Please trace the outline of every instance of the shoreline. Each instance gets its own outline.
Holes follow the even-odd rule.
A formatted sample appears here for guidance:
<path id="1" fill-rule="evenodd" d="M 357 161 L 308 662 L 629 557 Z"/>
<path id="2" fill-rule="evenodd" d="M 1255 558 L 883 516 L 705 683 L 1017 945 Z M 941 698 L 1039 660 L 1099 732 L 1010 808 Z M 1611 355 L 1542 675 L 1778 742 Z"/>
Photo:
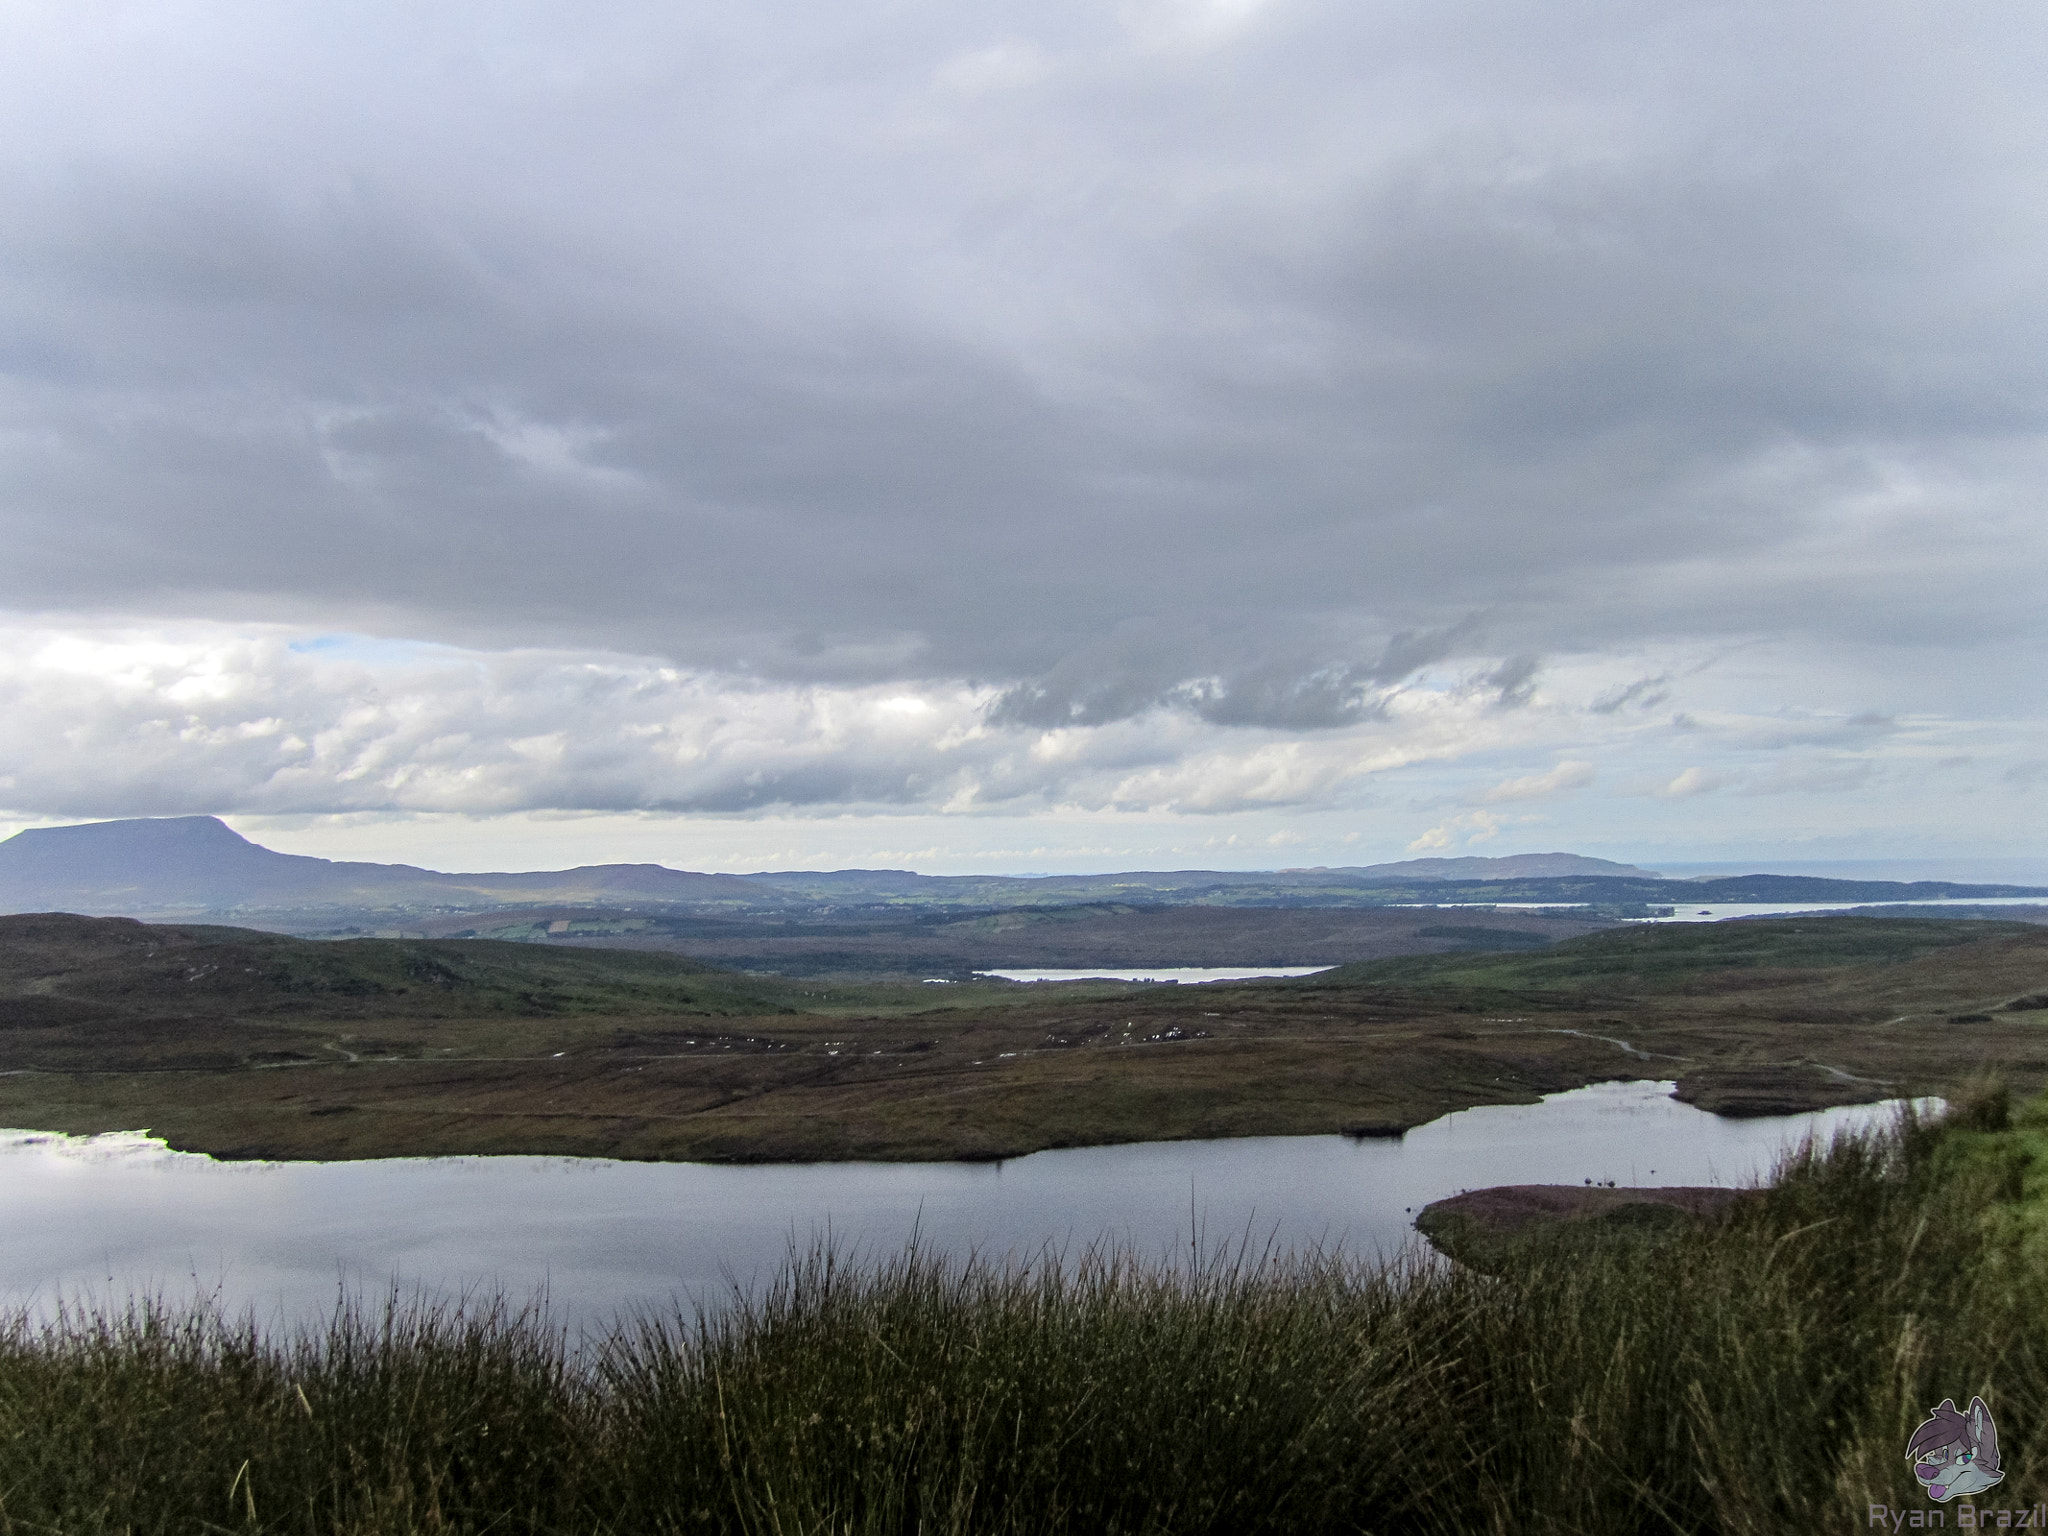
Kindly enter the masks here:
<path id="1" fill-rule="evenodd" d="M 1487 1100 L 1457 1105 L 1412 1124 L 1301 1131 L 1248 1130 L 1221 1136 L 1144 1136 L 1042 1145 L 1022 1151 L 934 1157 L 745 1158 L 632 1157 L 615 1154 L 517 1150 L 371 1153 L 352 1157 L 313 1157 L 221 1152 L 181 1145 L 153 1127 L 125 1127 L 78 1131 L 55 1128 L 0 1125 L 0 1149 L 46 1142 L 65 1143 L 66 1150 L 88 1155 L 97 1141 L 115 1156 L 121 1148 L 203 1158 L 216 1165 L 345 1166 L 480 1159 L 524 1159 L 712 1169 L 965 1168 L 996 1166 L 1048 1153 L 1234 1144 L 1262 1140 L 1294 1141 L 1331 1140 L 1401 1144 L 1411 1132 L 1439 1125 L 1456 1116 L 1487 1109 L 1527 1108 L 1589 1089 L 1650 1087 L 1660 1090 L 1657 1098 L 1698 1111 L 1714 1122 L 1737 1124 L 1766 1119 L 1789 1120 L 1837 1109 L 1884 1109 L 1910 1105 L 1920 1114 L 1937 1113 L 1944 1101 L 1936 1095 L 1907 1095 L 1810 1105 L 1767 1115 L 1732 1115 L 1706 1108 L 1675 1091 L 1676 1079 L 1614 1076 L 1554 1089 L 1527 1100 Z M 1637 1183 L 1585 1188 L 1585 1204 L 1595 1206 L 1633 1190 L 1668 1190 L 1682 1186 Z M 1449 1205 L 1500 1190 L 1561 1190 L 1576 1197 L 1576 1186 L 1492 1186 L 1437 1203 Z"/>

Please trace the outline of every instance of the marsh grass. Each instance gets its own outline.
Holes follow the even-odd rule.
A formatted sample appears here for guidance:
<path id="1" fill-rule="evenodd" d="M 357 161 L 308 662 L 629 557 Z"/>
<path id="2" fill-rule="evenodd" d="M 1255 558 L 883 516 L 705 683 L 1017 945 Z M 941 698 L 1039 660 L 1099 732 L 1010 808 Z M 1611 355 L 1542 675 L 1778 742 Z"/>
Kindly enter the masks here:
<path id="1" fill-rule="evenodd" d="M 1922 1506 L 1901 1450 L 1912 1427 L 1940 1397 L 1982 1393 L 1998 1418 L 2008 1477 L 1985 1505 L 2032 1504 L 2048 1485 L 2048 1318 L 2036 1269 L 2001 1261 L 1988 1213 L 2015 1194 L 1997 1159 L 1942 1157 L 1945 1129 L 1904 1122 L 1889 1133 L 1807 1150 L 1781 1167 L 1771 1193 L 1718 1226 L 1663 1241 L 1533 1249 L 1505 1280 L 1420 1261 L 1383 1274 L 1331 1255 L 1232 1250 L 1171 1271 L 1110 1251 L 1028 1265 L 948 1264 L 915 1250 L 881 1266 L 848 1266 L 827 1250 L 798 1256 L 773 1286 L 712 1316 L 639 1318 L 596 1340 L 571 1340 L 539 1314 L 497 1304 L 344 1306 L 324 1331 L 278 1340 L 207 1310 L 153 1307 L 17 1322 L 0 1341 L 0 1532 L 740 1532 L 1777 1531 L 1864 1527 L 1867 1505 Z M 1972 1135 L 1996 1134 L 1996 1107 L 1964 1110 Z"/>

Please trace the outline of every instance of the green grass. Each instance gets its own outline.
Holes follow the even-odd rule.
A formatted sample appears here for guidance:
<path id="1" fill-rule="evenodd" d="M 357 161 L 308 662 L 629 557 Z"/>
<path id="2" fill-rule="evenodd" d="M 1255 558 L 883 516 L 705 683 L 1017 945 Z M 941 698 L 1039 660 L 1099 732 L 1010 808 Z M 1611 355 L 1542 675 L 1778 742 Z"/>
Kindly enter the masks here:
<path id="1" fill-rule="evenodd" d="M 1976 1116 L 1970 1123 L 1948 1127 L 1934 1155 L 1940 1177 L 1949 1184 L 1966 1181 L 1999 1192 L 1988 1219 L 2000 1238 L 2000 1251 L 2008 1261 L 2029 1272 L 2048 1273 L 2048 1095 L 2008 1114 L 1994 1112 Z"/>
<path id="2" fill-rule="evenodd" d="M 1909 1128 L 1788 1164 L 1770 1196 L 1723 1226 L 1663 1242 L 1540 1253 L 1499 1282 L 1443 1265 L 1382 1274 L 1327 1256 L 1223 1255 L 1180 1275 L 1102 1255 L 1026 1268 L 951 1267 L 914 1253 L 876 1271 L 809 1256 L 769 1291 L 708 1321 L 648 1319 L 576 1349 L 539 1316 L 491 1306 L 343 1311 L 325 1332 L 281 1341 L 209 1315 L 148 1309 L 16 1326 L 0 1340 L 0 1532 L 1293 1532 L 1314 1531 L 1761 1532 L 1864 1528 L 1869 1503 L 1922 1508 L 1901 1448 L 1937 1399 L 1983 1394 L 1998 1420 L 2008 1477 L 1983 1506 L 2030 1505 L 2048 1489 L 2048 1315 L 2040 1269 L 2017 1264 L 2008 1228 L 2029 1186 L 2004 1137 L 2033 1125 L 1989 1098 L 1948 1129 Z"/>

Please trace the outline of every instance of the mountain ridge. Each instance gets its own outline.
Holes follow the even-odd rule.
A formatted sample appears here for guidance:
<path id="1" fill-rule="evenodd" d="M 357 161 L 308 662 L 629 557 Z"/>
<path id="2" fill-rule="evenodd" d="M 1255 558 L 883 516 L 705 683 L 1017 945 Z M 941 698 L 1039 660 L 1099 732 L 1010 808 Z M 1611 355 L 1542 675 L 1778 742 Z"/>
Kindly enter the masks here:
<path id="1" fill-rule="evenodd" d="M 2046 888 L 1942 882 L 1848 881 L 1766 874 L 1675 882 L 1630 865 L 1565 853 L 1408 860 L 1386 865 L 1270 871 L 1133 871 L 1088 875 L 1009 876 L 929 875 L 893 870 L 771 871 L 744 875 L 695 872 L 652 863 L 597 864 L 556 871 L 448 873 L 410 865 L 339 861 L 267 850 L 209 815 L 125 820 L 26 830 L 0 842 L 0 911 L 68 911 L 101 916 L 177 913 L 262 913 L 304 928 L 318 914 L 344 914 L 481 912 L 519 906 L 658 906 L 707 914 L 826 913 L 868 910 L 992 909 L 1115 901 L 1144 905 L 1333 906 L 1579 904 L 1631 916 L 1652 905 L 1781 901 L 1867 903 L 2048 895 Z"/>
<path id="2" fill-rule="evenodd" d="M 528 900 L 570 902 L 636 899 L 683 905 L 775 906 L 778 895 L 733 876 L 673 870 L 657 864 L 590 865 L 562 871 L 447 873 L 409 865 L 338 861 L 276 852 L 241 836 L 214 816 L 125 820 L 28 830 L 0 842 L 0 909 L 59 908 L 97 915 L 130 915 L 136 911 L 412 907 L 478 908 Z"/>

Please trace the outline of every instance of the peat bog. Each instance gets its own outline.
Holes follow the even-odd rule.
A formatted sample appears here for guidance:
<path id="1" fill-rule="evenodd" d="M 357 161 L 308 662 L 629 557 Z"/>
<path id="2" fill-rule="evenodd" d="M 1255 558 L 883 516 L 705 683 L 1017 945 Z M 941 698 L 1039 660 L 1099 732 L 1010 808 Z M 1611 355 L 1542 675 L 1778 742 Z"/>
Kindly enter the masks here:
<path id="1" fill-rule="evenodd" d="M 1686 1100 L 1725 1114 L 1768 1114 L 1945 1091 L 1991 1068 L 2024 1092 L 2048 1082 L 2048 929 L 2018 923 L 1834 917 L 1605 929 L 1538 950 L 1446 953 L 1367 962 L 1297 980 L 1187 987 L 1114 984 L 921 986 L 825 982 L 738 974 L 669 954 L 469 940 L 309 941 L 241 930 L 33 914 L 0 919 L 0 1123 L 77 1133 L 148 1127 L 178 1148 L 234 1156 L 325 1158 L 506 1152 L 729 1160 L 998 1158 L 1050 1147 L 1196 1137 L 1312 1133 L 1389 1134 L 1472 1104 L 1520 1102 L 1593 1081 L 1672 1076 Z"/>

